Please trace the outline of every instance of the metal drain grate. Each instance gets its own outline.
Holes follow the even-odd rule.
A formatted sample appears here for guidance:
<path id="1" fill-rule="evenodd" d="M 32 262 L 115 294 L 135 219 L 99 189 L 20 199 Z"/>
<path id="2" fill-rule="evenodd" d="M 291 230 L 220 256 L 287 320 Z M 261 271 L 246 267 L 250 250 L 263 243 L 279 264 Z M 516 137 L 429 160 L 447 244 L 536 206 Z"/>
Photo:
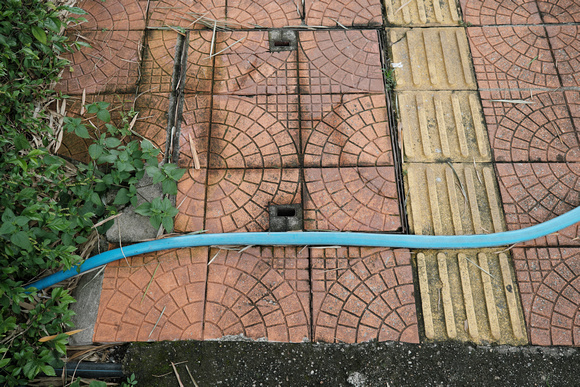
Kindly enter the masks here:
<path id="1" fill-rule="evenodd" d="M 288 205 L 269 205 L 270 223 L 270 232 L 276 232 L 293 231 L 302 230 L 303 226 L 303 221 L 302 206 L 299 204 L 292 204 Z"/>
<path id="2" fill-rule="evenodd" d="M 269 48 L 271 52 L 290 51 L 297 50 L 297 38 L 296 31 L 288 30 L 269 30 Z"/>

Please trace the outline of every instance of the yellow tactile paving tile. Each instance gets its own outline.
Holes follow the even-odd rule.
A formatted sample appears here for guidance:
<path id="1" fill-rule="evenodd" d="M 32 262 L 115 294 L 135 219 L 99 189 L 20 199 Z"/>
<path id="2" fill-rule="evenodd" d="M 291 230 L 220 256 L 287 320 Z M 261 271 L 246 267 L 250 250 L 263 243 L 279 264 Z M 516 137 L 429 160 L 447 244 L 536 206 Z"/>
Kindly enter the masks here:
<path id="1" fill-rule="evenodd" d="M 447 235 L 480 234 L 499 232 L 506 230 L 505 222 L 501 208 L 500 196 L 497 186 L 492 165 L 485 163 L 410 163 L 403 166 L 407 196 L 406 203 L 410 229 L 412 233 L 420 235 Z"/>
<path id="2" fill-rule="evenodd" d="M 430 26 L 434 25 L 447 26 L 455 26 L 459 25 L 461 18 L 457 8 L 457 4 L 455 0 L 445 0 L 441 1 L 437 0 L 385 0 L 384 2 L 387 16 L 387 20 L 390 24 L 410 26 Z"/>
<path id="3" fill-rule="evenodd" d="M 422 91 L 418 92 L 396 92 L 398 114 L 403 144 L 403 162 L 431 162 L 451 160 L 458 162 L 491 162 L 491 155 L 489 142 L 481 106 L 477 92 L 473 91 L 457 91 L 453 92 L 441 91 Z"/>
<path id="4" fill-rule="evenodd" d="M 422 312 L 426 338 L 430 340 L 442 340 L 453 339 L 478 343 L 488 343 L 522 345 L 527 343 L 525 325 L 514 274 L 508 253 L 499 249 L 480 250 L 454 250 L 440 251 L 428 250 L 415 252 L 413 260 L 418 272 Z"/>
<path id="5" fill-rule="evenodd" d="M 392 65 L 395 69 L 396 90 L 476 90 L 477 86 L 473 70 L 465 29 L 460 27 L 443 27 L 441 28 L 393 28 L 388 30 L 388 37 L 392 52 Z"/>

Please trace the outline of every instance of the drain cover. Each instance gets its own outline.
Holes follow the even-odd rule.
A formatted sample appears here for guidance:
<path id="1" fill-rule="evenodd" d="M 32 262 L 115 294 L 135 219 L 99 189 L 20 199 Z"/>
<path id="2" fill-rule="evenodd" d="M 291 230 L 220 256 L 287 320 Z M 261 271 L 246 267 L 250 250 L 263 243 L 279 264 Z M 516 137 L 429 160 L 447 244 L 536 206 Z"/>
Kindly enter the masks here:
<path id="1" fill-rule="evenodd" d="M 271 52 L 292 51 L 297 49 L 297 40 L 296 31 L 279 29 L 277 30 L 269 30 L 269 47 Z"/>
<path id="2" fill-rule="evenodd" d="M 288 205 L 269 205 L 270 223 L 270 232 L 278 232 L 302 230 L 303 226 L 303 219 L 302 208 L 300 204 L 292 204 Z"/>

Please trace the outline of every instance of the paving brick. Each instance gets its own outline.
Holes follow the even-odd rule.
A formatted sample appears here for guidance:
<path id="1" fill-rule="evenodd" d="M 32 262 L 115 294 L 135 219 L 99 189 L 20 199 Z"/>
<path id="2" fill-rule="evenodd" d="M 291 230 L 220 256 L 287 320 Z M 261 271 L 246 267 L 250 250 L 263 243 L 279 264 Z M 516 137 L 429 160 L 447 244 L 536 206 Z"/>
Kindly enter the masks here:
<path id="1" fill-rule="evenodd" d="M 207 191 L 207 205 L 205 228 L 210 232 L 265 231 L 269 230 L 268 204 L 287 204 L 300 203 L 301 185 L 299 181 L 299 169 L 266 169 L 262 170 L 256 169 L 216 169 L 209 171 Z"/>
<path id="2" fill-rule="evenodd" d="M 492 27 L 468 27 L 467 31 L 473 59 L 473 63 L 479 87 L 483 89 L 490 88 L 503 88 L 507 89 L 526 88 L 556 88 L 561 86 L 557 75 L 556 68 L 550 49 L 545 28 L 541 26 L 496 26 Z"/>
<path id="3" fill-rule="evenodd" d="M 198 158 L 200 167 L 205 168 L 208 166 L 209 133 L 211 109 L 211 96 L 199 94 L 185 94 L 184 99 L 184 103 L 180 127 L 179 148 L 178 165 L 182 168 L 194 168 L 196 165 L 193 158 L 193 150 Z M 194 151 L 191 146 L 190 137 L 193 143 Z"/>
<path id="4" fill-rule="evenodd" d="M 188 0 L 160 0 L 156 1 L 151 1 L 149 7 L 149 14 L 148 27 L 180 27 L 188 29 L 204 29 L 211 19 L 216 20 L 225 20 L 226 16 L 226 0 L 209 0 L 201 2 L 197 1 L 193 2 Z M 202 15 L 206 19 L 199 19 Z"/>
<path id="5" fill-rule="evenodd" d="M 295 168 L 299 166 L 298 153 L 299 134 L 298 129 L 298 96 L 281 95 L 248 97 L 220 96 L 213 97 L 212 126 L 210 144 L 210 168 Z"/>
<path id="6" fill-rule="evenodd" d="M 147 44 L 144 54 L 142 69 L 143 78 L 142 83 L 147 85 L 147 90 L 154 92 L 171 92 L 172 78 L 178 33 L 172 30 L 147 30 Z M 209 59 L 212 36 L 212 31 L 197 31 L 190 31 L 188 37 L 189 41 L 184 92 L 189 93 L 211 92 L 211 88 L 213 71 L 212 66 L 212 60 Z"/>
<path id="7" fill-rule="evenodd" d="M 107 283 L 115 281 L 112 293 L 107 300 L 101 299 L 93 340 L 97 342 L 117 342 L 159 340 L 202 339 L 203 304 L 205 295 L 203 291 L 192 294 L 187 299 L 183 298 L 183 287 L 177 281 L 176 271 L 184 267 L 197 268 L 198 275 L 189 279 L 188 284 L 202 284 L 205 289 L 208 248 L 193 248 L 189 249 L 171 250 L 147 255 L 148 264 L 142 264 L 141 257 L 135 257 L 136 265 L 133 265 L 133 258 L 128 258 L 127 262 L 119 262 L 119 266 L 128 267 L 131 272 L 130 276 L 119 281 L 110 275 L 105 276 L 104 286 L 108 287 Z M 128 286 L 140 290 L 131 293 L 131 297 L 126 295 Z M 186 302 L 177 304 L 176 299 Z M 158 319 L 157 327 L 152 329 Z M 166 272 L 164 268 L 173 268 Z M 112 270 L 107 267 L 106 272 Z M 167 265 L 172 260 L 173 264 Z"/>
<path id="8" fill-rule="evenodd" d="M 404 266 L 398 266 L 396 256 L 411 255 L 407 250 L 399 250 L 349 247 L 351 248 L 342 248 L 310 249 L 312 273 L 312 284 L 313 332 L 315 341 L 355 343 L 373 340 L 407 340 L 418 343 L 418 334 L 414 302 L 412 278 L 400 278 L 401 282 L 387 283 L 384 279 L 386 273 L 391 273 Z M 392 307 L 383 301 L 390 291 L 403 290 L 411 293 Z M 410 329 L 414 334 L 401 335 L 406 329 Z M 410 269 L 410 264 L 405 265 Z M 390 334 L 384 334 L 388 330 Z"/>
<path id="9" fill-rule="evenodd" d="M 579 206 L 580 195 L 577 193 L 580 189 L 578 185 L 580 170 L 578 163 L 516 163 L 514 164 L 497 164 L 496 167 L 500 190 L 508 229 L 512 230 L 526 227 L 548 220 Z M 564 230 L 562 237 L 572 234 L 574 229 Z"/>
<path id="10" fill-rule="evenodd" d="M 165 152 L 165 147 L 167 139 L 167 114 L 169 107 L 169 94 L 147 93 L 139 96 L 136 101 L 135 106 L 135 110 L 139 112 L 139 117 L 136 122 L 133 130 L 140 135 L 146 138 L 162 152 Z"/>
<path id="11" fill-rule="evenodd" d="M 209 266 L 205 324 L 207 328 L 203 339 L 216 339 L 228 335 L 243 335 L 253 339 L 266 338 L 270 341 L 299 342 L 309 338 L 310 309 L 309 304 L 309 289 L 297 290 L 296 280 L 286 280 L 286 275 L 298 271 L 300 277 L 306 277 L 308 272 L 308 251 L 293 247 L 280 248 L 264 247 L 247 248 L 241 253 L 234 251 L 220 251 L 212 249 L 210 255 L 215 257 Z M 280 260 L 297 269 L 288 270 L 278 264 Z M 238 279 L 233 284 L 227 280 L 232 277 Z M 291 291 L 285 289 L 289 284 Z"/>
<path id="12" fill-rule="evenodd" d="M 261 28 L 278 28 L 301 25 L 301 17 L 298 13 L 296 3 L 292 0 L 272 0 L 268 1 L 252 0 L 243 0 L 235 2 L 228 2 L 227 7 L 227 21 L 233 23 L 238 23 L 241 28 L 250 28 L 254 27 Z"/>
<path id="13" fill-rule="evenodd" d="M 561 25 L 557 26 L 546 26 L 546 30 L 548 35 L 555 61 L 556 67 L 562 81 L 563 87 L 576 87 L 580 86 L 580 55 L 580 43 L 578 26 L 568 25 Z"/>
<path id="14" fill-rule="evenodd" d="M 302 138 L 304 154 L 304 167 L 336 167 L 359 166 L 378 166 L 393 165 L 385 96 L 381 94 L 365 95 L 304 95 L 300 97 Z"/>
<path id="15" fill-rule="evenodd" d="M 306 230 L 372 231 L 397 231 L 401 224 L 398 205 L 394 173 L 394 167 L 346 167 L 344 168 L 308 168 L 304 170 L 305 185 L 304 226 Z"/>
<path id="16" fill-rule="evenodd" d="M 198 170 L 188 169 L 185 174 L 178 183 L 178 193 L 176 197 L 176 203 L 179 207 L 179 212 L 175 218 L 174 227 L 176 232 L 191 232 L 203 230 L 204 226 L 205 208 L 206 181 L 207 169 L 202 169 Z"/>
<path id="17" fill-rule="evenodd" d="M 299 49 L 298 53 L 300 86 L 302 94 L 320 94 L 356 92 L 369 93 L 384 92 L 384 86 L 377 32 L 373 30 L 362 31 L 351 30 L 347 31 L 299 31 Z"/>
<path id="18" fill-rule="evenodd" d="M 567 23 L 576 23 L 580 22 L 580 5 L 576 2 L 572 0 L 538 0 L 537 3 L 543 22 L 546 23 L 562 24 Z"/>
<path id="19" fill-rule="evenodd" d="M 219 94 L 241 94 L 245 95 L 268 94 L 291 94 L 297 92 L 298 82 L 297 78 L 298 74 L 297 66 L 296 51 L 284 51 L 274 52 L 270 50 L 269 36 L 267 31 L 236 31 L 234 32 L 220 32 L 216 34 L 216 40 L 213 52 L 218 54 L 215 58 L 215 79 L 213 92 Z"/>
<path id="20" fill-rule="evenodd" d="M 532 345 L 569 345 L 580 346 L 579 336 L 574 334 L 580 327 L 579 311 L 580 297 L 580 248 L 549 247 L 523 248 L 513 248 L 513 254 L 518 283 L 522 297 L 525 316 L 530 333 L 530 340 Z"/>
<path id="21" fill-rule="evenodd" d="M 565 97 L 563 92 L 542 92 L 538 93 L 507 91 L 481 91 L 483 106 L 491 143 L 496 161 L 503 162 L 575 162 L 579 160 L 579 144 L 576 131 L 572 123 Z M 509 101 L 526 101 L 526 103 L 499 102 L 500 100 Z"/>
<path id="22" fill-rule="evenodd" d="M 75 6 L 87 12 L 83 15 L 78 15 L 72 14 L 71 17 L 78 17 L 87 19 L 87 21 L 81 23 L 77 26 L 73 26 L 74 29 L 89 30 L 143 30 L 145 27 L 145 12 L 148 1 L 144 0 L 108 0 L 105 2 L 98 0 L 82 0 Z"/>
<path id="23" fill-rule="evenodd" d="M 70 67 L 65 68 L 61 80 L 56 86 L 55 90 L 70 94 L 81 94 L 85 89 L 87 94 L 108 93 L 130 93 L 135 91 L 139 74 L 140 58 L 140 49 L 143 35 L 143 31 L 100 31 L 67 31 L 66 34 L 71 42 L 79 41 L 90 44 L 92 47 L 83 47 L 75 53 L 66 53 L 61 56 L 70 61 Z"/>
<path id="24" fill-rule="evenodd" d="M 497 0 L 460 0 L 461 7 L 463 11 L 463 20 L 476 26 L 483 25 L 508 25 L 527 24 L 534 25 L 542 23 L 537 4 L 534 0 L 513 1 Z"/>
<path id="25" fill-rule="evenodd" d="M 306 16 L 305 20 L 307 25 L 314 26 L 345 27 L 357 26 L 358 27 L 374 27 L 381 26 L 383 22 L 381 4 L 381 0 L 340 0 L 338 1 L 324 0 L 306 2 Z"/>

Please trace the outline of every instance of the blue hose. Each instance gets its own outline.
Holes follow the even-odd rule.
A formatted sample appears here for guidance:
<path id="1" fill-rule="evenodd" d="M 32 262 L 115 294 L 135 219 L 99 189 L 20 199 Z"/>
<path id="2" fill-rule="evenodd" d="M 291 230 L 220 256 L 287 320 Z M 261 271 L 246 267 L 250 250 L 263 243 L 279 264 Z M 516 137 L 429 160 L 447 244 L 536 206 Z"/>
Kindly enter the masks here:
<path id="1" fill-rule="evenodd" d="M 266 245 L 321 246 L 329 245 L 371 247 L 382 247 L 428 249 L 467 249 L 500 246 L 523 242 L 545 236 L 556 232 L 580 221 L 580 206 L 562 215 L 548 221 L 523 229 L 492 234 L 476 235 L 442 236 L 336 232 L 259 232 L 186 235 L 140 243 L 102 253 L 86 260 L 80 267 L 80 272 L 77 266 L 69 270 L 55 273 L 30 284 L 27 288 L 43 289 L 80 274 L 111 262 L 127 257 L 163 250 L 178 248 L 219 245 L 247 245 L 262 246 Z"/>

